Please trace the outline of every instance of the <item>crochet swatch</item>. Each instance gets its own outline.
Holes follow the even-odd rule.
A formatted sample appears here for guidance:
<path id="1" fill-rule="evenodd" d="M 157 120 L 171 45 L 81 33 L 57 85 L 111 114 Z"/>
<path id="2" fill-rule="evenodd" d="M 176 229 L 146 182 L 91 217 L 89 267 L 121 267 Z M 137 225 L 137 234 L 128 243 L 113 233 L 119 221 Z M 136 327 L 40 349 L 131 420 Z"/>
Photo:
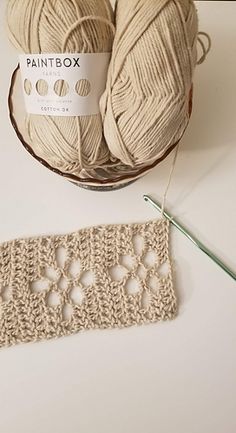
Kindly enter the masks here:
<path id="1" fill-rule="evenodd" d="M 173 286 L 171 264 L 169 254 L 169 223 L 166 219 L 140 224 L 100 226 L 81 230 L 70 235 L 43 237 L 17 240 L 0 245 L 0 347 L 74 334 L 82 330 L 113 328 L 120 328 L 171 319 L 175 317 L 177 310 L 177 302 Z"/>

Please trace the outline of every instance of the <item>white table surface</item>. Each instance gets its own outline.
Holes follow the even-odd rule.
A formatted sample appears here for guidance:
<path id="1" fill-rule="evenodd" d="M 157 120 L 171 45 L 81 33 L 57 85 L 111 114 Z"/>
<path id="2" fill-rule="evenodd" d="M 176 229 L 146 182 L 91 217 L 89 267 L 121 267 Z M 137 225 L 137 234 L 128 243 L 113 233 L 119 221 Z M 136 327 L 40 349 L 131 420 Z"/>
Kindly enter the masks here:
<path id="1" fill-rule="evenodd" d="M 179 316 L 174 322 L 124 330 L 87 332 L 55 341 L 24 345 L 0 351 L 0 433 L 163 433 L 236 433 L 236 283 L 173 228 L 172 249 L 176 267 L 176 283 L 180 306 Z M 212 35 L 213 48 L 206 63 L 197 69 L 195 80 L 195 103 L 192 121 L 184 140 L 168 199 L 168 208 L 214 251 L 236 270 L 236 96 L 236 1 L 212 2 L 198 2 L 201 27 Z M 5 1 L 0 2 L 0 50 L 1 56 L 0 101 L 0 153 L 1 159 L 0 182 L 0 241 L 26 236 L 70 232 L 88 225 L 124 222 L 145 221 L 157 216 L 156 212 L 142 201 L 142 193 L 149 193 L 159 199 L 166 183 L 171 161 L 171 156 L 150 174 L 127 189 L 110 193 L 98 193 L 81 190 L 46 170 L 29 156 L 18 141 L 8 119 L 7 98 L 10 75 L 17 61 L 15 51 L 9 46 L 3 25 Z"/>

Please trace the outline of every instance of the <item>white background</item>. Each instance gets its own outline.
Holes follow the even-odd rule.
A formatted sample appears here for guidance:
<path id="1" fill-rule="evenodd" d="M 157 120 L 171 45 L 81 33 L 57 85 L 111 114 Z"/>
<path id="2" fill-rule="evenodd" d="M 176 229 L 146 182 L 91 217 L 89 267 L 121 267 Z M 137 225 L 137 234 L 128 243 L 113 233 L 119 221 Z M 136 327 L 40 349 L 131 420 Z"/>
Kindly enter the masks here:
<path id="1" fill-rule="evenodd" d="M 6 433 L 155 433 L 236 433 L 236 283 L 173 228 L 172 249 L 176 267 L 175 281 L 179 299 L 180 310 L 178 318 L 172 322 L 124 330 L 88 332 L 56 341 L 25 345 L 0 351 L 0 432 Z M 235 200 L 236 168 L 236 30 L 235 26 L 236 2 L 198 2 L 201 27 L 212 35 L 213 47 L 206 63 L 197 69 L 195 80 L 195 103 L 192 121 L 184 140 L 168 199 L 168 208 L 217 254 L 236 270 L 236 205 Z M 160 200 L 168 175 L 172 156 L 150 174 L 127 189 L 110 193 L 97 193 L 81 190 L 46 170 L 30 157 L 17 139 L 8 119 L 7 98 L 10 76 L 17 61 L 16 53 L 8 44 L 3 24 L 5 1 L 0 2 L 0 42 L 1 64 L 0 99 L 0 155 L 1 159 L 0 182 L 0 242 L 24 236 L 70 232 L 85 226 L 106 223 L 146 221 L 159 215 L 142 200 L 142 193 L 149 193 Z"/>

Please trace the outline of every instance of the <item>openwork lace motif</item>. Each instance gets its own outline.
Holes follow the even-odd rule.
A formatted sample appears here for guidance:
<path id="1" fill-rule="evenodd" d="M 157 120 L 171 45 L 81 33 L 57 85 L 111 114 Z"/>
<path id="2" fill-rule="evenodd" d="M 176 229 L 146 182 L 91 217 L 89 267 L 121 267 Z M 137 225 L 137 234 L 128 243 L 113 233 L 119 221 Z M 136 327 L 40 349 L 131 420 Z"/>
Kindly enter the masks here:
<path id="1" fill-rule="evenodd" d="M 124 327 L 170 319 L 175 316 L 177 308 L 176 298 L 173 287 L 171 265 L 169 255 L 169 223 L 163 219 L 158 221 L 148 223 L 112 226 L 104 226 L 85 229 L 69 235 L 35 238 L 4 243 L 0 247 L 0 347 L 13 344 L 52 338 L 75 333 L 83 329 Z"/>

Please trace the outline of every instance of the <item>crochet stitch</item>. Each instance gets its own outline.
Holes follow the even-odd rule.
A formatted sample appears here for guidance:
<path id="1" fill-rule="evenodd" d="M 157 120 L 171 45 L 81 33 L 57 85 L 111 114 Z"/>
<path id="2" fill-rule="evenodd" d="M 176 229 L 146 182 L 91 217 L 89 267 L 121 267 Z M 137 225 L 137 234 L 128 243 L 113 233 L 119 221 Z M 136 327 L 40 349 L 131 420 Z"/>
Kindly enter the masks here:
<path id="1" fill-rule="evenodd" d="M 69 335 L 84 330 L 102 328 L 119 328 L 171 319 L 175 317 L 177 310 L 177 303 L 173 286 L 171 264 L 169 256 L 169 222 L 164 219 L 141 224 L 99 226 L 81 230 L 69 235 L 42 237 L 18 240 L 4 243 L 0 247 L 0 347 Z"/>

